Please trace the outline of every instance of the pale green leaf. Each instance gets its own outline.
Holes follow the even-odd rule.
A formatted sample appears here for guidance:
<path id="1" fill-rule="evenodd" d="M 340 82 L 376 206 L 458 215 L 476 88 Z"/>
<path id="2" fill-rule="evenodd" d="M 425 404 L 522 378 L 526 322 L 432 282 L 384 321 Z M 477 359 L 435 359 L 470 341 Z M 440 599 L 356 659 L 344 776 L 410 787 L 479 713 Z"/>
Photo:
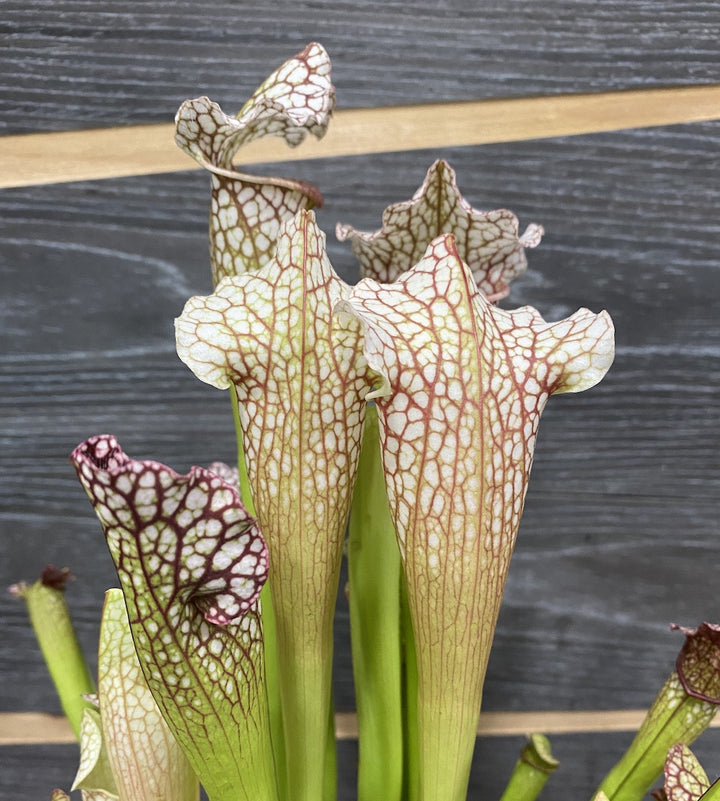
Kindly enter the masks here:
<path id="1" fill-rule="evenodd" d="M 119 799 L 119 794 L 113 777 L 112 770 L 103 738 L 102 728 L 99 711 L 87 708 L 83 711 L 80 730 L 80 764 L 71 790 L 82 790 L 95 795 L 96 799 Z"/>
<path id="2" fill-rule="evenodd" d="M 122 590 L 107 591 L 100 632 L 98 663 L 98 687 L 101 719 L 104 741 L 117 788 L 122 801 L 156 801 L 161 798 L 170 801 L 198 801 L 199 785 L 187 759 L 169 729 L 148 687 L 137 656 L 130 629 Z"/>

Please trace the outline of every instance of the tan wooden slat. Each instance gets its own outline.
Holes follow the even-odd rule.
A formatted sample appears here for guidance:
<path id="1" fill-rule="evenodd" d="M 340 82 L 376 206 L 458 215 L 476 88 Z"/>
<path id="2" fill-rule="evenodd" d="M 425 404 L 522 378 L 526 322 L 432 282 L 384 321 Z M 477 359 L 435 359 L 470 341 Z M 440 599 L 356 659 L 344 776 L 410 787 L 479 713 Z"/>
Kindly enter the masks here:
<path id="1" fill-rule="evenodd" d="M 324 140 L 309 140 L 293 151 L 277 139 L 263 139 L 243 147 L 238 160 L 246 165 L 271 162 L 505 142 L 720 119 L 720 84 L 701 86 L 529 98 L 345 110 L 338 111 Z M 0 187 L 12 187 L 170 172 L 193 169 L 196 164 L 173 144 L 173 125 L 159 124 L 115 128 L 0 137 Z"/>
<path id="2" fill-rule="evenodd" d="M 645 710 L 637 710 L 506 712 L 485 712 L 481 714 L 478 729 L 478 736 L 487 737 L 521 735 L 539 732 L 546 734 L 591 733 L 634 731 L 639 727 L 645 715 Z M 76 742 L 66 718 L 39 713 L 0 713 L 0 745 L 62 744 Z M 336 734 L 339 739 L 354 739 L 358 737 L 357 720 L 355 713 L 338 713 L 336 717 Z M 712 722 L 711 727 L 720 727 L 720 718 Z"/>
<path id="3" fill-rule="evenodd" d="M 0 745 L 60 744 L 75 742 L 75 737 L 66 718 L 42 713 L 26 713 L 0 713 Z"/>
<path id="4" fill-rule="evenodd" d="M 478 736 L 486 737 L 522 735 L 538 732 L 549 734 L 591 733 L 635 731 L 639 728 L 646 714 L 646 710 L 638 709 L 627 710 L 591 710 L 519 712 L 483 712 L 480 716 L 478 728 Z M 358 737 L 357 720 L 355 713 L 338 713 L 336 717 L 336 732 L 339 739 L 352 739 Z M 711 727 L 720 727 L 720 717 L 711 723 Z"/>

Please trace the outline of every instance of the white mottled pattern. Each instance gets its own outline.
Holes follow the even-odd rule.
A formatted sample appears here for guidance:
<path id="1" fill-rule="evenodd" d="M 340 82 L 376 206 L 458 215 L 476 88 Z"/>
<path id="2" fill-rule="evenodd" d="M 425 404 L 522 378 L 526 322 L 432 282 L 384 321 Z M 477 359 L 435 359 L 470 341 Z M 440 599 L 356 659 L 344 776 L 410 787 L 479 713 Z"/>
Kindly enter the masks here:
<path id="1" fill-rule="evenodd" d="M 359 450 L 364 407 L 362 396 L 367 390 L 367 365 L 360 351 L 359 325 L 341 328 L 332 319 L 331 306 L 350 291 L 334 273 L 324 250 L 324 237 L 315 224 L 312 212 L 302 212 L 284 226 L 275 260 L 259 272 L 224 280 L 212 296 L 191 298 L 176 324 L 178 353 L 200 379 L 220 388 L 237 387 L 249 472 L 261 526 L 272 552 L 283 553 L 283 560 L 273 560 L 274 576 L 297 558 L 334 568 L 338 558 Z M 287 518 L 296 520 L 296 526 L 287 527 Z M 324 585 L 317 579 L 317 591 Z"/>
<path id="2" fill-rule="evenodd" d="M 299 181 L 285 181 L 269 178 L 254 178 L 241 175 L 212 174 L 211 179 L 210 247 L 211 265 L 214 286 L 225 277 L 256 271 L 270 260 L 274 254 L 280 227 L 284 220 L 292 218 L 298 210 L 322 205 L 322 196 L 313 186 Z"/>
<path id="3" fill-rule="evenodd" d="M 335 103 L 334 88 L 330 80 L 330 60 L 320 44 L 312 43 L 301 52 L 282 65 L 259 87 L 236 117 L 227 116 L 218 105 L 206 97 L 185 101 L 176 115 L 176 144 L 212 173 L 212 194 L 210 224 L 210 247 L 214 284 L 224 277 L 258 269 L 272 257 L 280 224 L 300 209 L 322 205 L 322 194 L 313 186 L 304 182 L 272 177 L 251 176 L 233 167 L 233 159 L 240 145 L 263 136 L 282 136 L 289 146 L 297 146 L 308 132 L 319 139 L 325 134 Z"/>
<path id="4" fill-rule="evenodd" d="M 456 774 L 461 788 L 472 751 L 486 663 L 522 509 L 540 414 L 550 393 L 585 389 L 601 379 L 613 359 L 613 327 L 608 315 L 581 310 L 566 320 L 548 324 L 531 308 L 508 312 L 491 305 L 478 289 L 450 234 L 435 238 L 418 264 L 389 286 L 365 278 L 337 308 L 343 318 L 354 314 L 365 327 L 365 352 L 370 366 L 384 377 L 376 393 L 387 489 L 405 568 L 419 660 L 421 742 L 424 798 L 433 798 L 436 783 Z"/>
<path id="5" fill-rule="evenodd" d="M 641 758 L 647 750 L 647 743 L 666 743 L 662 751 L 677 743 L 691 744 L 706 730 L 715 717 L 718 709 L 717 703 L 688 695 L 683 681 L 677 671 L 673 671 L 657 695 L 627 752 L 631 759 Z M 608 798 L 615 797 L 620 787 L 626 784 L 628 760 L 623 760 L 607 774 L 600 787 Z M 674 774 L 670 781 L 676 792 L 681 793 L 682 783 L 690 781 L 690 775 L 680 776 L 681 764 L 670 767 L 669 773 Z M 708 654 L 712 660 L 704 666 L 707 672 L 718 674 L 718 647 L 716 642 Z M 685 796 L 680 794 L 674 797 L 685 800 Z M 683 656 L 682 650 L 677 663 L 680 664 Z M 685 768 L 691 768 L 690 762 L 685 762 Z M 666 778 L 668 773 L 666 764 Z"/>
<path id="6" fill-rule="evenodd" d="M 313 713 L 304 716 L 289 712 L 306 727 L 297 747 L 311 747 L 322 761 L 330 683 L 333 616 L 343 542 L 359 454 L 364 416 L 364 398 L 369 380 L 367 364 L 361 352 L 360 327 L 356 321 L 342 328 L 332 316 L 333 305 L 350 291 L 334 273 L 325 252 L 325 239 L 310 211 L 302 211 L 282 226 L 275 259 L 258 272 L 223 280 L 212 296 L 191 298 L 176 324 L 178 354 L 200 379 L 220 388 L 236 387 L 250 483 L 258 518 L 270 550 L 273 601 L 276 613 L 281 663 L 281 682 L 288 682 L 288 694 Z"/>
<path id="7" fill-rule="evenodd" d="M 268 553 L 253 518 L 243 508 L 236 489 L 214 473 L 195 467 L 186 477 L 157 462 L 132 460 L 124 454 L 114 437 L 102 434 L 79 445 L 70 458 L 103 526 L 125 597 L 135 644 L 147 683 L 173 732 L 211 798 L 214 788 L 232 781 L 252 796 L 274 791 L 275 778 L 262 754 L 270 752 L 264 681 L 262 637 L 258 596 L 268 572 Z"/>
<path id="8" fill-rule="evenodd" d="M 702 622 L 695 630 L 674 625 L 672 627 L 685 633 L 686 639 L 676 663 L 676 669 L 686 692 L 694 697 L 716 705 L 720 703 L 720 625 Z"/>
<path id="9" fill-rule="evenodd" d="M 207 466 L 207 470 L 216 474 L 233 487 L 237 487 L 239 484 L 239 471 L 237 466 L 230 466 L 222 462 L 213 462 Z"/>
<path id="10" fill-rule="evenodd" d="M 103 736 L 108 757 L 120 798 L 136 801 L 156 801 L 162 799 L 181 801 L 197 801 L 199 794 L 198 781 L 188 761 L 172 735 L 147 685 L 134 646 L 122 592 L 114 588 L 106 593 L 100 632 L 98 660 L 98 695 Z"/>
<path id="11" fill-rule="evenodd" d="M 664 769 L 665 782 L 663 787 L 667 801 L 698 801 L 703 794 L 710 788 L 710 782 L 706 773 L 697 759 L 688 746 L 682 743 L 678 743 L 669 749 Z"/>
<path id="12" fill-rule="evenodd" d="M 542 226 L 531 224 L 521 237 L 518 233 L 518 219 L 512 212 L 504 209 L 486 212 L 474 209 L 461 195 L 458 189 L 454 170 L 443 160 L 438 160 L 429 169 L 423 182 L 411 200 L 393 204 L 383 211 L 381 229 L 374 232 L 360 232 L 348 225 L 337 224 L 336 233 L 341 242 L 348 238 L 361 265 L 362 275 L 386 283 L 392 282 L 421 259 L 431 241 L 443 233 L 453 233 L 459 255 L 470 268 L 478 287 L 493 303 L 509 294 L 509 283 L 528 268 L 524 249 L 538 245 L 543 234 Z"/>
<path id="13" fill-rule="evenodd" d="M 284 63 L 263 82 L 234 118 L 224 114 L 218 105 L 205 97 L 185 101 L 176 114 L 176 141 L 179 147 L 204 166 L 232 170 L 232 160 L 239 147 L 248 142 L 269 135 L 282 136 L 290 146 L 297 146 L 309 132 L 319 138 L 325 134 L 335 103 L 335 91 L 330 79 L 331 65 L 327 53 L 320 44 L 311 43 L 301 52 Z"/>

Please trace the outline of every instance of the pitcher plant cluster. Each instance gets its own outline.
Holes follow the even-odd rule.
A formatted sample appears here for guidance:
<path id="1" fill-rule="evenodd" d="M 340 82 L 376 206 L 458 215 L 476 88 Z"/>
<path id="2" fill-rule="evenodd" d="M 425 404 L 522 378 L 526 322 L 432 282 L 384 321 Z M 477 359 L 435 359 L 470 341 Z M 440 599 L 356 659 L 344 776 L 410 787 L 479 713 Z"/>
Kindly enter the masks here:
<path id="1" fill-rule="evenodd" d="M 333 801 L 337 795 L 332 673 L 333 620 L 342 558 L 346 552 L 359 742 L 358 801 L 463 801 L 467 794 L 485 672 L 525 496 L 541 414 L 551 394 L 586 390 L 601 380 L 613 361 L 614 333 L 609 314 L 582 310 L 550 324 L 531 306 L 506 311 L 497 305 L 527 265 L 525 250 L 537 246 L 544 230 L 533 224 L 520 236 L 516 215 L 506 210 L 479 212 L 462 198 L 449 164 L 435 161 L 413 198 L 385 209 L 380 230 L 365 233 L 343 223 L 337 229 L 359 260 L 362 279 L 352 287 L 335 274 L 312 209 L 323 202 L 319 190 L 303 181 L 246 174 L 234 164 L 237 150 L 263 135 L 281 136 L 292 147 L 327 130 L 335 102 L 327 53 L 314 42 L 271 74 L 235 117 L 204 96 L 183 103 L 176 117 L 176 143 L 211 174 L 210 251 L 214 292 L 188 301 L 176 323 L 177 355 L 199 379 L 231 395 L 238 441 L 238 469 L 216 464 L 180 475 L 160 462 L 132 460 L 112 435 L 91 436 L 70 457 L 104 530 L 121 588 L 108 591 L 102 620 L 96 688 L 80 654 L 61 594 L 68 574 L 50 568 L 34 586 L 19 585 L 68 715 L 82 746 L 75 786 L 88 801 L 192 801 L 203 787 L 210 801 Z M 720 629 L 704 624 L 687 636 L 678 664 L 629 751 L 603 782 L 595 798 L 619 801 L 641 798 L 666 765 L 664 799 L 718 798 L 687 745 L 710 723 L 720 696 Z M 531 801 L 557 764 L 543 735 L 532 735 L 513 772 L 502 801 Z"/>

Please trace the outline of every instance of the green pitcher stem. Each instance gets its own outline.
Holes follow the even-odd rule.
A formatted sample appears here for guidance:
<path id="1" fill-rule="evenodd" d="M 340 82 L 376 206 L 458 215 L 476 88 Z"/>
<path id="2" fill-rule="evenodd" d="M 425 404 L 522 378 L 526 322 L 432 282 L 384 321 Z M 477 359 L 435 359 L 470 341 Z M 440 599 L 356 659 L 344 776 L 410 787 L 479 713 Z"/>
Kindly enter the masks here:
<path id="1" fill-rule="evenodd" d="M 42 578 L 30 586 L 21 584 L 11 588 L 14 594 L 25 601 L 32 626 L 65 714 L 78 739 L 83 710 L 92 706 L 83 699 L 83 695 L 95 693 L 95 684 L 80 647 L 70 616 L 63 589 L 43 583 Z M 61 585 L 69 575 L 68 571 L 61 580 Z"/>
<path id="2" fill-rule="evenodd" d="M 280 801 L 286 801 L 287 795 L 287 776 L 282 711 L 279 686 L 277 644 L 275 615 L 270 587 L 268 581 L 262 591 L 260 597 L 261 602 L 267 695 L 271 735 Z"/>
<path id="3" fill-rule="evenodd" d="M 669 748 L 679 742 L 689 745 L 710 725 L 718 707 L 711 703 L 691 696 L 686 693 L 676 672 L 672 672 L 655 700 L 633 742 L 620 760 L 605 778 L 599 788 L 610 801 L 640 801 L 657 777 L 662 773 Z"/>
<path id="4" fill-rule="evenodd" d="M 390 516 L 381 461 L 376 406 L 368 405 L 363 441 L 350 519 L 348 549 L 349 595 L 352 653 L 359 736 L 358 801 L 398 801 L 402 798 L 403 778 L 402 662 L 400 620 L 400 594 L 402 567 L 393 524 Z"/>
<path id="5" fill-rule="evenodd" d="M 230 392 L 236 439 L 237 455 L 237 463 L 239 478 L 239 488 L 242 502 L 246 509 L 252 516 L 256 516 L 252 494 L 250 487 L 244 451 L 242 427 L 240 423 L 238 401 L 235 387 L 231 387 Z"/>
<path id="6" fill-rule="evenodd" d="M 332 652 L 319 654 L 316 645 L 308 643 L 304 650 L 297 645 L 307 643 L 301 630 L 302 620 L 292 630 L 281 626 L 277 610 L 287 620 L 298 616 L 288 614 L 288 608 L 280 609 L 281 598 L 272 599 L 273 576 L 271 567 L 271 573 L 261 596 L 266 667 L 266 678 L 273 747 L 281 796 L 284 801 L 317 801 L 318 794 L 324 795 L 337 779 L 326 776 L 336 763 L 334 736 L 323 741 L 316 733 L 328 731 L 327 716 L 332 714 L 332 701 L 309 692 L 309 688 L 330 687 Z M 231 395 L 238 447 L 239 481 L 243 503 L 249 512 L 255 515 L 244 455 L 243 439 L 236 393 L 231 388 Z M 283 654 L 281 642 L 295 655 Z M 284 670 L 279 670 L 282 662 Z"/>
<path id="7" fill-rule="evenodd" d="M 320 646 L 318 642 L 333 642 L 324 631 L 315 641 L 311 636 L 316 631 L 303 626 L 303 619 L 295 621 L 297 625 L 284 627 L 279 613 L 277 619 L 278 665 L 283 667 L 279 677 L 284 726 L 288 797 L 292 801 L 317 801 L 323 797 L 327 785 L 326 772 L 334 761 L 335 740 L 329 738 L 329 718 L 332 712 L 331 689 L 332 665 L 332 650 Z M 274 596 L 275 608 L 285 600 L 285 621 L 288 617 L 287 599 Z"/>
<path id="8" fill-rule="evenodd" d="M 514 767 L 509 781 L 500 801 L 534 801 L 542 790 L 550 774 L 557 768 L 559 763 L 552 755 L 549 740 L 542 734 L 531 734 L 528 742 L 523 748 L 519 758 Z"/>
<path id="9" fill-rule="evenodd" d="M 260 597 L 261 603 L 267 696 L 272 744 L 280 801 L 287 801 L 287 775 L 284 733 L 279 685 L 276 623 L 269 579 L 263 588 Z M 235 388 L 231 387 L 230 392 L 236 437 L 239 486 L 242 502 L 249 513 L 255 517 L 255 511 L 248 476 L 244 452 L 242 429 L 240 424 L 238 403 Z"/>
<path id="10" fill-rule="evenodd" d="M 325 758 L 325 770 L 323 790 L 323 801 L 336 801 L 338 794 L 337 750 L 336 744 L 335 723 L 335 712 L 334 703 L 331 701 L 328 720 L 327 744 Z"/>
<path id="11" fill-rule="evenodd" d="M 403 743 L 405 771 L 402 797 L 403 801 L 417 801 L 419 794 L 419 767 L 420 761 L 419 750 L 417 696 L 418 690 L 418 673 L 414 634 L 408 602 L 406 582 L 403 575 L 400 589 L 401 625 L 403 656 L 403 716 L 404 720 Z"/>

